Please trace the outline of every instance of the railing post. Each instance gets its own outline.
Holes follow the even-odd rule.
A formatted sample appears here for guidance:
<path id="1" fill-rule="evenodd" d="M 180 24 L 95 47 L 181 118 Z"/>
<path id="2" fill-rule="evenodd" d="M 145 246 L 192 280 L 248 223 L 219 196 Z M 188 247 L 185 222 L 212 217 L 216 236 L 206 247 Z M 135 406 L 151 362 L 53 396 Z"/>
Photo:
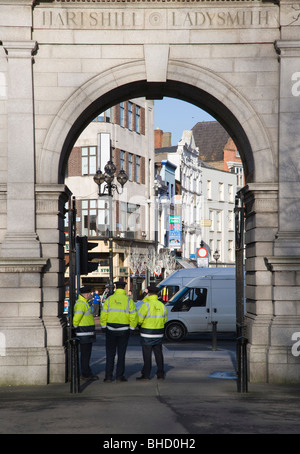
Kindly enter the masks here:
<path id="1" fill-rule="evenodd" d="M 240 338 L 237 338 L 237 388 L 238 392 L 243 393 L 247 393 L 248 391 L 248 383 L 247 360 L 247 340 L 245 337 L 241 336 Z"/>

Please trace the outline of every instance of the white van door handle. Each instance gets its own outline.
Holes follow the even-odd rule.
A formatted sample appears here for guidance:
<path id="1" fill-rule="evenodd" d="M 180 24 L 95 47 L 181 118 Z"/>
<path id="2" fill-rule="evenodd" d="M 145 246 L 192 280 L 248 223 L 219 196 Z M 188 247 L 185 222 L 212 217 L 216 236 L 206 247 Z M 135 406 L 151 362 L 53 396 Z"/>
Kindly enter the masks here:
<path id="1" fill-rule="evenodd" d="M 208 308 L 206 310 L 208 314 L 210 311 L 210 309 Z"/>
<path id="2" fill-rule="evenodd" d="M 214 313 L 218 312 L 217 311 L 217 308 L 214 308 Z"/>

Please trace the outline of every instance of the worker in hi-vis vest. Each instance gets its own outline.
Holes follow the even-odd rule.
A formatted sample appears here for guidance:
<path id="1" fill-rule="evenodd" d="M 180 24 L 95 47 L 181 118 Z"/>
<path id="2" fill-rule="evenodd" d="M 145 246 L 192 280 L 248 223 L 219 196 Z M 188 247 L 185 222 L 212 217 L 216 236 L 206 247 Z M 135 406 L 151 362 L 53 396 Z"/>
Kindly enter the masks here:
<path id="1" fill-rule="evenodd" d="M 92 350 L 92 344 L 96 341 L 95 324 L 93 313 L 92 303 L 91 305 L 93 295 L 92 288 L 88 286 L 80 287 L 79 295 L 74 307 L 73 324 L 75 328 L 76 337 L 79 339 L 80 345 L 80 356 L 81 374 L 81 378 L 85 380 L 97 380 L 100 378 L 96 375 L 93 375 L 89 364 Z"/>
<path id="2" fill-rule="evenodd" d="M 139 380 L 149 380 L 152 366 L 152 350 L 155 357 L 157 368 L 157 379 L 164 379 L 164 361 L 162 349 L 162 343 L 164 335 L 164 327 L 167 320 L 167 311 L 165 305 L 159 300 L 157 295 L 161 290 L 154 285 L 150 285 L 148 288 L 148 296 L 143 300 L 144 302 L 138 310 L 138 323 L 140 326 L 140 337 L 142 348 L 144 364 L 141 372 L 141 376 L 136 378 Z"/>
<path id="3" fill-rule="evenodd" d="M 102 330 L 106 332 L 106 370 L 104 382 L 109 383 L 113 381 L 113 372 L 116 353 L 117 353 L 118 357 L 116 368 L 116 381 L 122 382 L 126 382 L 127 380 L 124 375 L 125 369 L 125 358 L 129 337 L 130 331 L 134 331 L 137 325 L 137 313 L 135 304 L 131 297 L 127 295 L 125 290 L 126 282 L 122 281 L 115 282 L 116 288 L 114 293 L 105 300 L 100 317 L 100 322 Z"/>

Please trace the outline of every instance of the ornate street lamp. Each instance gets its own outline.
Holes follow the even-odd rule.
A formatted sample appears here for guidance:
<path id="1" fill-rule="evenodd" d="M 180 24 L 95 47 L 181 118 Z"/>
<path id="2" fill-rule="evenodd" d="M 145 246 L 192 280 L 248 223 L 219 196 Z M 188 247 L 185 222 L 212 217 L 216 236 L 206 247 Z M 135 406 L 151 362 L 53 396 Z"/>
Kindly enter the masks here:
<path id="1" fill-rule="evenodd" d="M 217 266 L 217 262 L 219 259 L 220 258 L 220 254 L 219 254 L 218 250 L 216 250 L 213 255 L 213 257 L 216 262 L 216 268 Z"/>
<path id="2" fill-rule="evenodd" d="M 98 193 L 99 197 L 106 195 L 112 196 L 112 190 L 116 190 L 119 194 L 119 190 L 117 185 L 113 183 L 115 177 L 116 167 L 112 161 L 108 161 L 104 168 L 104 174 L 99 168 L 93 178 L 95 183 L 98 185 L 99 191 Z M 122 189 L 128 180 L 128 176 L 122 168 L 119 172 L 116 178 L 117 178 L 118 183 L 121 185 Z M 104 182 L 105 184 L 103 190 L 101 187 Z"/>
<path id="3" fill-rule="evenodd" d="M 120 193 L 117 185 L 113 182 L 115 177 L 116 167 L 114 163 L 110 159 L 107 163 L 104 168 L 104 174 L 99 168 L 93 178 L 95 183 L 98 185 L 98 192 L 99 198 L 108 194 L 109 198 L 109 262 L 110 276 L 109 289 L 111 295 L 114 289 L 113 278 L 113 243 L 112 220 L 112 201 L 113 191 L 115 190 Z M 118 182 L 121 185 L 122 189 L 128 180 L 128 177 L 124 170 L 120 170 L 116 178 Z M 103 184 L 105 184 L 103 188 L 102 187 Z"/>

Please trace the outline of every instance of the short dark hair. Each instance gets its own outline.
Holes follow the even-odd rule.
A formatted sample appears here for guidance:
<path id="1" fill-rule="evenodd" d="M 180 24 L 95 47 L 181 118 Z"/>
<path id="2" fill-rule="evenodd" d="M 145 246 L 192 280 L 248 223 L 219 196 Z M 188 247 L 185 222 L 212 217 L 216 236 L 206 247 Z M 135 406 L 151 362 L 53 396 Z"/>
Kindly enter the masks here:
<path id="1" fill-rule="evenodd" d="M 80 288 L 80 294 L 91 293 L 93 292 L 93 288 L 89 286 L 84 286 Z"/>
<path id="2" fill-rule="evenodd" d="M 124 281 L 119 281 L 115 282 L 115 284 L 116 288 L 119 288 L 124 289 L 126 285 L 126 282 Z"/>

